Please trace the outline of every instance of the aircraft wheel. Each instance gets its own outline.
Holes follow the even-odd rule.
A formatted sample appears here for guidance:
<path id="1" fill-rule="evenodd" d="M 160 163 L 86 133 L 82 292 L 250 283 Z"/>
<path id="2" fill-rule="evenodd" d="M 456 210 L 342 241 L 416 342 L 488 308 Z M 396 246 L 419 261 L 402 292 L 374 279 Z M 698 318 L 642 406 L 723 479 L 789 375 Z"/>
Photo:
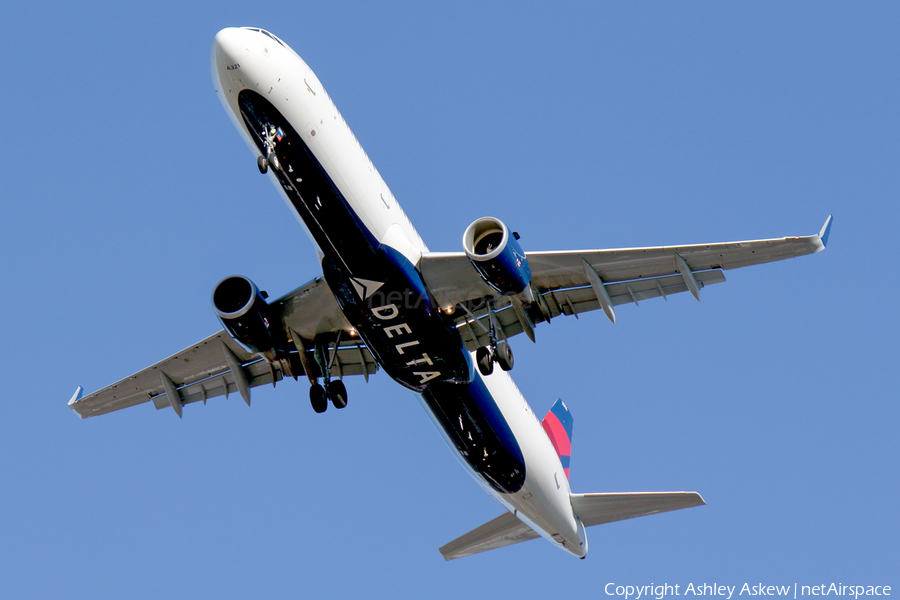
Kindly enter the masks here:
<path id="1" fill-rule="evenodd" d="M 490 350 L 488 347 L 479 347 L 476 352 L 476 362 L 480 373 L 484 376 L 489 376 L 493 371 L 493 362 Z"/>
<path id="2" fill-rule="evenodd" d="M 325 390 L 321 384 L 314 384 L 310 389 L 309 396 L 310 394 L 310 401 L 313 408 L 316 413 L 322 413 L 326 411 L 328 404 Z"/>
<path id="3" fill-rule="evenodd" d="M 514 358 L 510 347 L 507 341 L 501 341 L 497 346 L 496 360 L 503 371 L 510 371 L 514 365 Z"/>
<path id="4" fill-rule="evenodd" d="M 273 153 L 267 157 L 267 162 L 275 169 L 280 169 L 280 163 L 278 157 Z"/>
<path id="5" fill-rule="evenodd" d="M 267 173 L 268 169 L 268 162 L 264 156 L 258 156 L 257 162 L 259 171 L 263 174 Z"/>
<path id="6" fill-rule="evenodd" d="M 329 384 L 328 395 L 336 409 L 342 409 L 347 406 L 348 398 L 345 386 L 340 380 L 334 380 Z"/>

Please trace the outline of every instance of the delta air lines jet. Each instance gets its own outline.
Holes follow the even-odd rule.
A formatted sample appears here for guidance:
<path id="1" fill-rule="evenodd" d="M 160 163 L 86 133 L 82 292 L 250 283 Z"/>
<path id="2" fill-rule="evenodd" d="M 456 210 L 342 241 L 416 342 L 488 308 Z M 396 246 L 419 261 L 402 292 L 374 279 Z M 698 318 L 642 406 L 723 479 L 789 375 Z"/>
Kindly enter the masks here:
<path id="1" fill-rule="evenodd" d="M 524 252 L 517 234 L 495 217 L 478 218 L 463 232 L 463 252 L 430 252 L 309 66 L 286 44 L 268 31 L 249 27 L 224 29 L 216 35 L 211 54 L 212 77 L 221 104 L 264 172 L 312 240 L 321 262 L 322 275 L 273 301 L 245 276 L 226 277 L 212 291 L 212 306 L 224 329 L 176 354 L 84 398 L 80 387 L 68 404 L 82 419 L 151 401 L 157 409 L 170 408 L 181 418 L 184 406 L 237 392 L 249 406 L 253 387 L 304 377 L 310 382 L 310 402 L 315 412 L 347 407 L 348 397 L 342 378 L 361 374 L 366 380 L 380 368 L 401 385 L 413 391 L 447 443 L 476 481 L 508 511 L 439 549 L 448 560 L 540 537 L 581 559 L 588 553 L 587 526 L 705 504 L 697 492 L 575 494 L 568 480 L 573 418 L 561 400 L 540 421 L 508 374 L 514 364 L 509 340 L 522 332 L 532 340 L 539 323 L 599 309 L 615 324 L 615 307 L 689 291 L 697 300 L 704 287 L 725 281 L 723 271 L 817 252 L 825 248 L 831 217 L 817 235 L 728 243 L 605 250 Z"/>

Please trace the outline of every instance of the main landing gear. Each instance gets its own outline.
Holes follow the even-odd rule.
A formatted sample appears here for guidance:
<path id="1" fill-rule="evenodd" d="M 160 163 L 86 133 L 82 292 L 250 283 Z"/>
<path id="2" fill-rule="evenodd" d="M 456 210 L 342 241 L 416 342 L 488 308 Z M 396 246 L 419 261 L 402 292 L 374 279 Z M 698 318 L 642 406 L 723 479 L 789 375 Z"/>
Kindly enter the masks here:
<path id="1" fill-rule="evenodd" d="M 510 371 L 514 365 L 514 360 L 511 348 L 506 340 L 498 342 L 495 346 L 484 346 L 477 349 L 476 354 L 476 363 L 480 372 L 484 376 L 489 376 L 493 371 L 493 366 L 495 361 L 503 371 Z"/>
<path id="2" fill-rule="evenodd" d="M 497 327 L 493 312 L 493 308 L 489 306 L 489 319 L 490 327 L 489 334 L 490 342 L 488 346 L 479 347 L 476 351 L 476 363 L 480 372 L 484 376 L 489 376 L 493 371 L 493 366 L 495 361 L 500 366 L 503 371 L 510 371 L 514 365 L 514 360 L 512 351 L 507 340 L 505 339 L 498 341 L 497 337 Z"/>
<path id="3" fill-rule="evenodd" d="M 261 132 L 261 136 L 266 150 L 266 157 L 258 156 L 257 161 L 258 168 L 261 173 L 265 174 L 270 166 L 275 169 L 280 169 L 280 164 L 278 158 L 275 152 L 275 148 L 276 142 L 280 139 L 278 130 L 273 125 L 265 124 Z"/>
<path id="4" fill-rule="evenodd" d="M 339 347 L 340 337 L 334 343 L 334 350 L 329 353 L 329 343 L 316 339 L 314 351 L 315 358 L 323 377 L 323 384 L 318 383 L 318 379 L 311 387 L 309 394 L 312 407 L 316 413 L 326 412 L 329 400 L 338 410 L 347 407 L 348 397 L 346 387 L 340 379 L 331 380 L 331 365 Z"/>
<path id="5" fill-rule="evenodd" d="M 318 383 L 312 385 L 309 392 L 311 405 L 316 413 L 324 413 L 327 409 L 329 399 L 336 408 L 341 410 L 347 406 L 347 392 L 345 387 L 341 380 L 326 382 L 324 386 Z"/>

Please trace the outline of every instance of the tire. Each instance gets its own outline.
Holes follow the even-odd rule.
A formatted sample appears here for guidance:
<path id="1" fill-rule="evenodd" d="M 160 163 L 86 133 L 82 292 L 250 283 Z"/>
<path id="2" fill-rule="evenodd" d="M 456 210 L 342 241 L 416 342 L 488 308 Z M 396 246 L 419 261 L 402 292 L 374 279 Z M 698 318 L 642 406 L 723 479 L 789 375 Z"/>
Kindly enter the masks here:
<path id="1" fill-rule="evenodd" d="M 506 340 L 498 343 L 496 356 L 497 362 L 503 371 L 510 371 L 514 365 L 514 360 L 511 348 Z"/>
<path id="2" fill-rule="evenodd" d="M 324 413 L 327 409 L 328 403 L 325 390 L 322 385 L 316 384 L 311 386 L 309 394 L 310 396 L 310 402 L 313 408 L 316 413 Z"/>
<path id="3" fill-rule="evenodd" d="M 329 384 L 328 395 L 336 409 L 342 409 L 347 406 L 348 398 L 346 389 L 341 380 L 334 380 Z"/>
<path id="4" fill-rule="evenodd" d="M 257 162 L 260 173 L 263 174 L 267 173 L 268 169 L 268 162 L 264 156 L 258 156 Z"/>
<path id="5" fill-rule="evenodd" d="M 479 347 L 476 352 L 476 362 L 480 373 L 484 376 L 489 376 L 493 371 L 493 362 L 490 350 L 488 347 Z"/>

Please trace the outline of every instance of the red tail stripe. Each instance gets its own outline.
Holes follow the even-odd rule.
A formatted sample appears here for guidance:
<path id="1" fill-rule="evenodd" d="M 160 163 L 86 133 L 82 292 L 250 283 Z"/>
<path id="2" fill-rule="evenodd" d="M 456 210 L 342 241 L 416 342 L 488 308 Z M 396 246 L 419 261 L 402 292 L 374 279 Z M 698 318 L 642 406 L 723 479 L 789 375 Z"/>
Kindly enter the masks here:
<path id="1" fill-rule="evenodd" d="M 551 412 L 547 414 L 542 422 L 543 427 L 559 456 L 571 456 L 571 441 L 564 427 L 557 417 Z"/>

